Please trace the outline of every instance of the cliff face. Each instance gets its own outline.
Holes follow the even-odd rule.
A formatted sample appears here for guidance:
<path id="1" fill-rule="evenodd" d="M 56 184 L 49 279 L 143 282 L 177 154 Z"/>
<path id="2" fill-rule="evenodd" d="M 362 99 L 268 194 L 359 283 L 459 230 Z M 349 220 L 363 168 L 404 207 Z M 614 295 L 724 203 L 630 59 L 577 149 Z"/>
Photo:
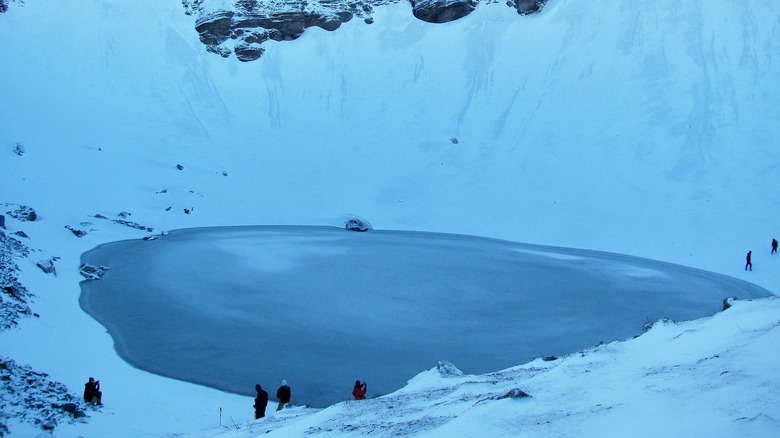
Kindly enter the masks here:
<path id="1" fill-rule="evenodd" d="M 367 24 L 373 23 L 372 13 L 375 7 L 407 0 L 273 0 L 269 1 L 251 0 L 182 0 L 186 13 L 198 17 L 196 28 L 208 51 L 227 57 L 233 54 L 241 61 L 251 61 L 260 58 L 264 51 L 262 44 L 268 40 L 283 41 L 296 39 L 309 27 L 316 26 L 333 32 L 342 24 L 358 16 Z M 471 13 L 481 0 L 410 0 L 415 18 L 432 23 L 443 23 L 459 19 Z M 519 14 L 525 15 L 540 12 L 547 0 L 517 0 L 507 2 L 508 6 L 516 9 Z"/>

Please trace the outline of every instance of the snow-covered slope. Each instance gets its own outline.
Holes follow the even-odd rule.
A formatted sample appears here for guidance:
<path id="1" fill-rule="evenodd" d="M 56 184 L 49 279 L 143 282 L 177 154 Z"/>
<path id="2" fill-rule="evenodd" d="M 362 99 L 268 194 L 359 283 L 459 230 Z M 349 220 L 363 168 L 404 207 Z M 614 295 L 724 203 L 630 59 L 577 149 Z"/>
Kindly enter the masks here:
<path id="1" fill-rule="evenodd" d="M 775 437 L 778 429 L 777 408 L 780 404 L 777 356 L 771 352 L 780 339 L 780 300 L 772 298 L 753 302 L 737 302 L 735 306 L 714 317 L 678 324 L 660 321 L 642 336 L 632 340 L 601 345 L 555 361 L 537 361 L 485 375 L 459 375 L 446 363 L 414 377 L 404 389 L 378 399 L 343 402 L 318 412 L 299 409 L 281 413 L 263 421 L 217 428 L 201 436 L 237 437 L 354 436 L 418 436 L 422 437 L 481 436 L 531 437 L 550 436 L 638 437 L 731 436 Z"/>
<path id="2" fill-rule="evenodd" d="M 252 224 L 342 225 L 346 215 L 360 214 L 378 228 L 471 234 L 517 241 L 618 252 L 683 264 L 746 279 L 777 293 L 780 256 L 769 256 L 769 241 L 778 234 L 778 148 L 780 8 L 775 1 L 663 0 L 594 3 L 575 0 L 551 0 L 540 15 L 522 17 L 503 5 L 481 4 L 472 15 L 455 22 L 433 26 L 410 18 L 409 5 L 398 4 L 376 9 L 372 26 L 350 21 L 334 33 L 313 29 L 292 43 L 267 43 L 263 59 L 248 64 L 207 54 L 179 1 L 27 2 L 13 2 L 0 19 L 0 56 L 4 60 L 0 85 L 0 201 L 34 207 L 40 220 L 25 223 L 6 216 L 7 232 L 25 231 L 36 254 L 20 261 L 20 281 L 38 296 L 32 310 L 42 316 L 23 320 L 20 329 L 0 334 L 1 353 L 44 372 L 76 391 L 89 375 L 97 375 L 106 385 L 107 411 L 61 433 L 79 435 L 102 434 L 120 427 L 129 435 L 177 433 L 215 425 L 219 407 L 238 421 L 251 417 L 251 400 L 154 376 L 133 369 L 116 357 L 108 334 L 78 308 L 79 254 L 101 243 L 144 236 L 148 233 L 94 217 L 97 213 L 114 220 L 127 211 L 131 220 L 158 231 L 189 227 Z M 39 259 L 56 257 L 57 276 L 44 274 L 34 265 Z M 752 273 L 742 270 L 746 251 L 754 250 Z M 757 380 L 738 380 L 739 389 L 752 394 Z M 65 226 L 89 232 L 80 239 Z M 18 143 L 25 148 L 21 156 L 11 152 Z M 563 386 L 577 377 L 561 375 Z"/>

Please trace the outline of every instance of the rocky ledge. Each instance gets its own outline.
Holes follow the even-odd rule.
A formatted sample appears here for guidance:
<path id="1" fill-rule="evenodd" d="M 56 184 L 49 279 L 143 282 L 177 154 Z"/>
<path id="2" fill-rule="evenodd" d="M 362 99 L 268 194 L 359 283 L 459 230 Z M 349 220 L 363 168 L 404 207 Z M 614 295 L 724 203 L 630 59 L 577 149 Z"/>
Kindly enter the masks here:
<path id="1" fill-rule="evenodd" d="M 302 35 L 306 28 L 315 26 L 330 31 L 338 29 L 341 24 L 358 17 L 368 24 L 373 23 L 372 13 L 375 7 L 406 0 L 263 0 L 182 0 L 186 13 L 198 17 L 196 26 L 200 39 L 209 51 L 226 58 L 234 54 L 240 61 L 252 61 L 261 57 L 264 51 L 262 44 L 269 40 L 280 41 L 293 40 Z M 443 23 L 453 21 L 469 15 L 481 1 L 496 1 L 492 0 L 409 0 L 415 18 L 432 23 Z M 540 12 L 548 0 L 506 0 L 507 6 L 515 9 L 518 14 L 526 15 Z"/>

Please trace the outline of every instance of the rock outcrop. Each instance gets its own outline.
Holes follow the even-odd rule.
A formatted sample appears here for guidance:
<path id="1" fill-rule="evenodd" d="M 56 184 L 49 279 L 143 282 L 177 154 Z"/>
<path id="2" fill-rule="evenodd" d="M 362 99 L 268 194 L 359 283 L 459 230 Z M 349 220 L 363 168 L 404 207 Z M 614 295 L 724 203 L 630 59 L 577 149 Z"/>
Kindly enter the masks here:
<path id="1" fill-rule="evenodd" d="M 355 17 L 362 18 L 367 25 L 373 23 L 372 13 L 375 7 L 406 0 L 281 0 L 269 1 L 249 0 L 236 0 L 227 3 L 233 7 L 224 8 L 225 2 L 213 0 L 182 0 L 186 13 L 198 17 L 196 27 L 201 41 L 209 51 L 226 58 L 234 54 L 240 61 L 252 61 L 261 57 L 264 51 L 262 44 L 268 40 L 281 41 L 293 40 L 302 35 L 306 28 L 317 27 L 330 31 L 334 31 Z M 408 0 L 411 4 L 415 18 L 432 23 L 443 23 L 457 20 L 470 14 L 482 0 Z M 524 16 L 541 11 L 547 0 L 510 0 L 506 4 Z"/>

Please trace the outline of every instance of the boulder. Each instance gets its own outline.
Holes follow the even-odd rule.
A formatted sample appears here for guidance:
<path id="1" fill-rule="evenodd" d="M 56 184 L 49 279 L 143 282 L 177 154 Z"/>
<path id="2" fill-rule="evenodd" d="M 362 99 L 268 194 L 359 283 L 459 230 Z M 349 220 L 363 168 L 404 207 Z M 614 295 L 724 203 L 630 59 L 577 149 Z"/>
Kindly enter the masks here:
<path id="1" fill-rule="evenodd" d="M 18 220 L 23 222 L 28 221 L 33 221 L 37 220 L 37 215 L 36 211 L 32 208 L 24 205 L 19 205 L 16 210 L 5 212 L 10 216 Z"/>
<path id="2" fill-rule="evenodd" d="M 547 0 L 515 0 L 515 7 L 518 13 L 522 15 L 528 15 L 540 12 L 543 8 L 547 2 Z"/>
<path id="3" fill-rule="evenodd" d="M 41 269 L 44 273 L 51 274 L 53 274 L 52 273 L 56 275 L 56 269 L 54 265 L 54 261 L 51 259 L 48 259 L 37 262 L 36 266 Z"/>
<path id="4" fill-rule="evenodd" d="M 463 376 L 463 372 L 457 368 L 454 364 L 446 361 L 439 361 L 437 365 L 436 369 L 438 373 L 441 377 L 458 377 Z"/>
<path id="5" fill-rule="evenodd" d="M 77 229 L 66 224 L 65 228 L 71 231 L 75 236 L 80 238 L 86 236 L 87 232 L 83 230 Z"/>
<path id="6" fill-rule="evenodd" d="M 365 232 L 371 229 L 371 225 L 367 222 L 359 218 L 350 218 L 345 223 L 345 229 L 351 231 Z"/>
<path id="7" fill-rule="evenodd" d="M 99 280 L 105 273 L 109 268 L 105 266 L 96 267 L 88 264 L 82 264 L 79 269 L 80 274 L 86 278 L 90 280 Z"/>

